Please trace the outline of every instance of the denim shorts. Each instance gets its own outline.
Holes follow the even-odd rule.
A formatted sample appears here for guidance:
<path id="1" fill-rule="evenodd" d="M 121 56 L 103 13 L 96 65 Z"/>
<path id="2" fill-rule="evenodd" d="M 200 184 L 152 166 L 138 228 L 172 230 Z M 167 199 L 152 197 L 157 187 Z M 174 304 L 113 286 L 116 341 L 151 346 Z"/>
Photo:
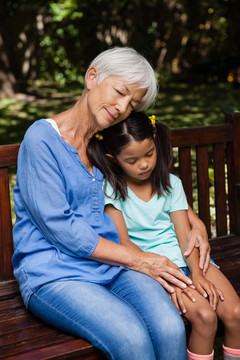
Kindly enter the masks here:
<path id="1" fill-rule="evenodd" d="M 183 267 L 180 267 L 181 270 L 184 274 L 185 275 L 189 277 L 191 273 L 189 267 L 187 266 Z M 210 260 L 210 264 L 211 264 L 218 268 L 218 269 L 220 268 L 211 258 Z"/>

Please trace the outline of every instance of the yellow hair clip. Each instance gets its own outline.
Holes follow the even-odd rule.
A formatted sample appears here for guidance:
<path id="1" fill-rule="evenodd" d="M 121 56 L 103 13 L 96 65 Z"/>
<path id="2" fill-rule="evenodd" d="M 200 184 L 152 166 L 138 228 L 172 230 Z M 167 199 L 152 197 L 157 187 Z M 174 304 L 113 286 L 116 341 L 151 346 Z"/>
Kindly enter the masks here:
<path id="1" fill-rule="evenodd" d="M 154 127 L 156 123 L 156 119 L 155 115 L 151 115 L 150 117 L 149 115 L 149 118 L 151 121 L 153 127 Z"/>
<path id="2" fill-rule="evenodd" d="M 95 137 L 99 140 L 103 140 L 103 136 L 101 134 L 97 133 L 96 135 L 95 133 Z"/>

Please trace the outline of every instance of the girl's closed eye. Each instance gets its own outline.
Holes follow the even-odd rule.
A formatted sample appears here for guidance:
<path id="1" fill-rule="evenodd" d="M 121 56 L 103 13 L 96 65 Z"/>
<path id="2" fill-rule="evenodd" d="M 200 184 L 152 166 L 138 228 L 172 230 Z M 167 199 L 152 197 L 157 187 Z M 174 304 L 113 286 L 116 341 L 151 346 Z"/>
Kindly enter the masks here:
<path id="1" fill-rule="evenodd" d="M 154 152 L 154 149 L 151 150 L 151 151 L 146 154 L 146 157 L 152 157 Z"/>
<path id="2" fill-rule="evenodd" d="M 136 159 L 125 159 L 124 161 L 129 164 L 132 165 L 134 165 L 136 163 Z"/>
<path id="3" fill-rule="evenodd" d="M 137 161 L 125 161 L 130 165 L 134 165 L 136 162 Z"/>

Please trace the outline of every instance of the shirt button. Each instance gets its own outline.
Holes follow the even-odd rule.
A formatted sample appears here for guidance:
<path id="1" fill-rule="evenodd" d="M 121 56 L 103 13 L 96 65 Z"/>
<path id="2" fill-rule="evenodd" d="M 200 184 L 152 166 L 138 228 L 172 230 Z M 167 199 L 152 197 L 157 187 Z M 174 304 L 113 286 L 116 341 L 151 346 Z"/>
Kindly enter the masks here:
<path id="1" fill-rule="evenodd" d="M 94 191 L 95 195 L 97 192 L 96 188 Z"/>
<path id="2" fill-rule="evenodd" d="M 95 178 L 92 178 L 92 181 L 95 182 Z"/>
<path id="3" fill-rule="evenodd" d="M 97 205 L 99 203 L 96 201 L 95 200 L 94 205 Z"/>

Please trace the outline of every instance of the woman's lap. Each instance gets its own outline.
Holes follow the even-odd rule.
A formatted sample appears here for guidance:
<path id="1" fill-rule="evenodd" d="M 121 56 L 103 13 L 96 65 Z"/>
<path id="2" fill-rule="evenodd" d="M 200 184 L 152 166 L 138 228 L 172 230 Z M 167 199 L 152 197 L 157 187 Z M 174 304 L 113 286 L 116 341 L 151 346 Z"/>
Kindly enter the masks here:
<path id="1" fill-rule="evenodd" d="M 29 305 L 30 310 L 45 321 L 65 331 L 88 340 L 95 346 L 104 351 L 110 359 L 122 359 L 126 358 L 150 360 L 159 359 L 186 359 L 185 355 L 186 347 L 185 342 L 184 325 L 177 311 L 166 293 L 158 283 L 147 276 L 133 271 L 123 271 L 112 283 L 106 286 L 78 281 L 65 281 L 46 284 L 31 297 Z"/>

